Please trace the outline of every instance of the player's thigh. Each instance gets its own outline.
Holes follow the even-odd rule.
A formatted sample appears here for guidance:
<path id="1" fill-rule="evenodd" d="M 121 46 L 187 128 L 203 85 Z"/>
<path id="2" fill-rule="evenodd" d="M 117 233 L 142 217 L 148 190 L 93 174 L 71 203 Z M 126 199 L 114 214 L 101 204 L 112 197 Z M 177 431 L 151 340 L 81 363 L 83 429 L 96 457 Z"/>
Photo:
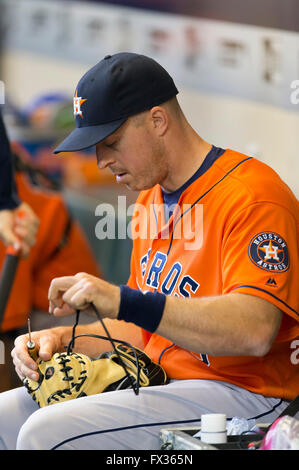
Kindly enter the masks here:
<path id="1" fill-rule="evenodd" d="M 200 415 L 196 418 L 189 401 L 179 396 L 178 392 L 172 384 L 164 386 L 141 388 L 137 396 L 132 389 L 116 391 L 81 398 L 49 406 L 41 409 L 30 417 L 21 429 L 18 440 L 18 449 L 106 449 L 159 449 L 159 430 L 166 424 L 182 422 L 190 420 L 199 422 Z"/>
<path id="2" fill-rule="evenodd" d="M 22 427 L 18 441 L 18 448 L 23 449 L 129 449 L 159 449 L 159 432 L 162 427 L 191 425 L 197 428 L 200 424 L 201 414 L 205 413 L 216 412 L 226 413 L 228 418 L 238 416 L 251 419 L 261 414 L 271 413 L 279 403 L 279 399 L 266 399 L 229 384 L 201 380 L 173 381 L 165 386 L 142 388 L 137 397 L 132 390 L 115 391 L 78 399 L 44 408 L 33 414 Z"/>
<path id="3" fill-rule="evenodd" d="M 15 389 L 4 392 L 0 394 L 0 449 L 4 448 L 10 450 L 15 449 L 18 434 L 20 429 L 23 424 L 29 417 L 33 413 L 39 408 L 23 386 Z"/>

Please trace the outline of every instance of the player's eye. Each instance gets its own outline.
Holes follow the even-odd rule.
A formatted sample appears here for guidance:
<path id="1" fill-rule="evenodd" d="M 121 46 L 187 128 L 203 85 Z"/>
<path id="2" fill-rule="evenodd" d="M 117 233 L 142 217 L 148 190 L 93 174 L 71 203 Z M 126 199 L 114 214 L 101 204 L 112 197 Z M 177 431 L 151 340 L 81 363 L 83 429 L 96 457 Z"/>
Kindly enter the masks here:
<path id="1" fill-rule="evenodd" d="M 118 141 L 116 140 L 110 143 L 106 143 L 105 146 L 109 148 L 116 148 Z"/>

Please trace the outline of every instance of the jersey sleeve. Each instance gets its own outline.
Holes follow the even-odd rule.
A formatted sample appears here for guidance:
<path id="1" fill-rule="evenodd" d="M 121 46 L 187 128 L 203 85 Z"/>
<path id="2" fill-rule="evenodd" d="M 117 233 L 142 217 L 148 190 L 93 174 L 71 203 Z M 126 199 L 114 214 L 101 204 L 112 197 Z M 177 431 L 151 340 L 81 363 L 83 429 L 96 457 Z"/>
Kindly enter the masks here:
<path id="1" fill-rule="evenodd" d="M 228 224 L 225 231 L 222 247 L 222 259 L 223 293 L 238 292 L 258 296 L 272 303 L 297 322 L 299 318 L 299 251 L 298 222 L 294 216 L 289 210 L 275 203 L 264 203 L 252 204 L 237 213 Z"/>
<path id="2" fill-rule="evenodd" d="M 0 210 L 7 209 L 14 209 L 20 205 L 20 201 L 17 192 L 14 176 L 12 156 L 8 138 L 3 120 L 1 113 L 0 114 L 0 180 Z"/>

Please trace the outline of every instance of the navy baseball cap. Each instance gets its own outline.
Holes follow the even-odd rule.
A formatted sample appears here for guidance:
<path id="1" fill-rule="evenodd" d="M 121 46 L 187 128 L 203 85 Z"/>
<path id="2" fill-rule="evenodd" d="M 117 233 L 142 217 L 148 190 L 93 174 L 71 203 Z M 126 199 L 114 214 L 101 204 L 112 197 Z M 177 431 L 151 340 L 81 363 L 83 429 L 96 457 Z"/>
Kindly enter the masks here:
<path id="1" fill-rule="evenodd" d="M 152 108 L 165 102 L 174 97 L 178 92 L 173 80 L 166 70 L 154 60 L 143 55 L 125 52 L 112 55 L 108 55 L 83 75 L 79 82 L 75 91 L 74 102 L 74 114 L 76 122 L 76 127 L 54 151 L 54 153 L 83 150 L 95 145 L 113 133 L 131 116 Z"/>

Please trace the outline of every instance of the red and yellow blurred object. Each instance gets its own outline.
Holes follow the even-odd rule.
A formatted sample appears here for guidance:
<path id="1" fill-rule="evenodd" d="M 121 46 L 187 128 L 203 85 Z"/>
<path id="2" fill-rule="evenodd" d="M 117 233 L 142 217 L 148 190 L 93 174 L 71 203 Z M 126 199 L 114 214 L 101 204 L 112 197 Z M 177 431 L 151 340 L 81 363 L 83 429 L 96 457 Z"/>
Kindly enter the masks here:
<path id="1" fill-rule="evenodd" d="M 101 170 L 98 169 L 95 155 L 91 154 L 84 154 L 83 152 L 77 153 L 67 153 L 61 154 L 64 161 L 63 164 L 63 179 L 66 186 L 74 188 L 83 187 L 87 185 L 112 185 L 116 184 L 115 177 L 110 171 L 109 169 Z"/>
<path id="2" fill-rule="evenodd" d="M 72 152 L 62 153 L 58 156 L 53 156 L 53 148 L 49 147 L 44 147 L 39 150 L 33 158 L 25 147 L 18 142 L 14 141 L 11 144 L 12 150 L 19 155 L 20 155 L 23 161 L 31 165 L 38 167 L 48 174 L 59 174 L 61 185 L 74 189 L 89 186 L 116 185 L 115 176 L 111 173 L 109 169 L 101 170 L 98 169 L 95 154 L 88 152 Z"/>
<path id="3" fill-rule="evenodd" d="M 55 277 L 66 275 L 73 275 L 79 272 L 87 272 L 96 276 L 103 276 L 96 262 L 88 242 L 79 223 L 71 218 L 61 193 L 39 186 L 32 186 L 26 173 L 19 170 L 16 174 L 16 182 L 19 196 L 22 201 L 28 203 L 38 217 L 40 222 L 35 244 L 31 249 L 29 256 L 25 259 L 20 259 L 8 301 L 1 327 L 2 331 L 18 328 L 26 325 L 28 313 L 34 309 L 48 311 L 48 291 L 51 280 Z M 4 265 L 7 249 L 4 244 L 0 242 L 0 266 Z M 21 159 L 31 158 L 23 150 Z M 17 147 L 13 144 L 12 150 L 17 153 Z"/>

